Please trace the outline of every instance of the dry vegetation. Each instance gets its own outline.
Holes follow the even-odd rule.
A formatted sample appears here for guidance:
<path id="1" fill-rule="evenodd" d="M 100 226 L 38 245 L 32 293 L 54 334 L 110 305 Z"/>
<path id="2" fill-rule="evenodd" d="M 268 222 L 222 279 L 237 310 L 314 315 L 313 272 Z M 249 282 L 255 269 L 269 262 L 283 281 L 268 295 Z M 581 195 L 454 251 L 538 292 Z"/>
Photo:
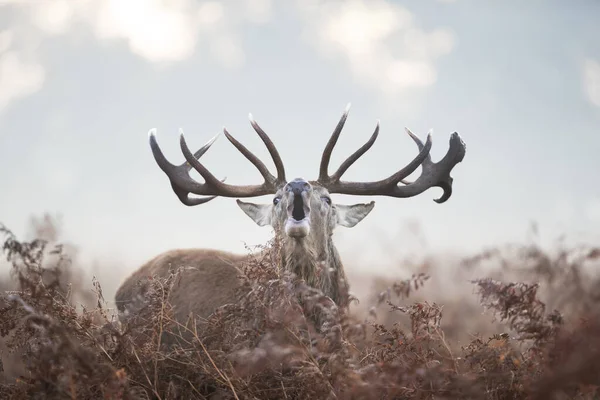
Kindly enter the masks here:
<path id="1" fill-rule="evenodd" d="M 275 262 L 279 243 L 269 243 L 266 257 L 252 260 L 245 268 L 248 285 L 253 288 L 241 304 L 224 307 L 211 317 L 208 333 L 171 350 L 160 347 L 163 332 L 179 333 L 188 326 L 175 326 L 165 300 L 170 289 L 179 282 L 177 270 L 166 280 L 155 280 L 148 307 L 137 318 L 120 325 L 106 305 L 99 282 L 84 283 L 72 262 L 75 249 L 56 246 L 51 219 L 34 229 L 32 241 L 21 241 L 2 226 L 3 252 L 11 269 L 11 280 L 0 284 L 0 327 L 5 375 L 0 382 L 0 397 L 14 399 L 74 398 L 81 399 L 283 399 L 599 399 L 600 371 L 600 280 L 594 272 L 600 249 L 584 247 L 570 248 L 559 246 L 549 253 L 533 243 L 494 249 L 456 263 L 427 262 L 415 268 L 412 278 L 398 282 L 375 281 L 372 299 L 376 304 L 369 312 L 346 314 L 316 290 L 279 271 Z M 436 271 L 452 268 L 459 277 L 479 275 L 468 284 L 476 291 L 455 292 L 438 290 L 449 283 L 446 279 L 436 282 Z M 427 286 L 441 285 L 432 292 Z"/>

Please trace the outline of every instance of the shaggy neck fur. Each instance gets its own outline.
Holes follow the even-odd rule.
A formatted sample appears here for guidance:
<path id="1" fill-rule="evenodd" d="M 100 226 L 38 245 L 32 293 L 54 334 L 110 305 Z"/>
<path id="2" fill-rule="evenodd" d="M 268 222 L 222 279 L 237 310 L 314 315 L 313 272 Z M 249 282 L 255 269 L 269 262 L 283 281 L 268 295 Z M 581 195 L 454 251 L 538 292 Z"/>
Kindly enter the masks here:
<path id="1" fill-rule="evenodd" d="M 330 237 L 320 251 L 317 248 L 313 242 L 312 237 L 310 236 L 299 240 L 284 236 L 282 250 L 282 258 L 283 268 L 294 273 L 298 277 L 304 280 L 310 286 L 320 289 L 324 294 L 328 296 L 339 306 L 343 306 L 347 305 L 347 282 L 338 252 Z"/>

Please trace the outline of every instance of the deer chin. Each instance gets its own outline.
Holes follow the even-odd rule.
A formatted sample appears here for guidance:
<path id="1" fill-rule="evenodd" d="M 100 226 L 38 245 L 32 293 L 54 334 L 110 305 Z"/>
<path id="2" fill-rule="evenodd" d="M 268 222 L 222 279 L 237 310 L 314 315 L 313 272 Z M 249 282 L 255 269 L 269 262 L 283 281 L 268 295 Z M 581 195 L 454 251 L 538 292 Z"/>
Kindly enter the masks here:
<path id="1" fill-rule="evenodd" d="M 285 226 L 285 232 L 287 236 L 294 238 L 303 238 L 309 235 L 310 231 L 310 224 L 308 216 L 301 220 L 297 220 L 291 217 L 287 219 Z"/>

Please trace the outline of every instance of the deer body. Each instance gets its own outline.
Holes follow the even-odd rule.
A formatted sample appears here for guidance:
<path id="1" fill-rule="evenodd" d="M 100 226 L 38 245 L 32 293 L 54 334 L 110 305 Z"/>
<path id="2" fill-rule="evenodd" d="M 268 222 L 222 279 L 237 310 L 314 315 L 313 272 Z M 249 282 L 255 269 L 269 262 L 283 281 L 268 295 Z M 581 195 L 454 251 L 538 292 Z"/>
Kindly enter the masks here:
<path id="1" fill-rule="evenodd" d="M 211 249 L 177 249 L 168 251 L 148 261 L 124 281 L 117 291 L 115 298 L 119 311 L 133 313 L 143 306 L 143 301 L 148 289 L 148 281 L 144 281 L 150 277 L 167 278 L 172 270 L 183 267 L 180 278 L 171 293 L 168 300 L 174 307 L 174 319 L 184 325 L 192 312 L 199 320 L 204 320 L 219 307 L 230 302 L 235 299 L 237 295 L 236 290 L 239 286 L 239 265 L 247 259 L 248 255 L 239 255 Z"/>
<path id="2" fill-rule="evenodd" d="M 329 194 L 382 195 L 400 198 L 415 196 L 433 186 L 441 187 L 445 193 L 435 202 L 444 203 L 452 193 L 451 169 L 465 156 L 465 146 L 457 132 L 451 135 L 449 151 L 441 161 L 433 163 L 429 154 L 432 142 L 429 134 L 425 144 L 407 129 L 408 133 L 418 146 L 420 152 L 408 165 L 386 179 L 374 182 L 346 182 L 339 180 L 347 169 L 374 144 L 379 132 L 379 122 L 369 141 L 344 161 L 334 175 L 329 175 L 328 167 L 331 154 L 347 118 L 348 107 L 337 125 L 322 155 L 319 176 L 315 182 L 299 178 L 287 182 L 282 161 L 272 141 L 251 117 L 252 126 L 264 142 L 272 157 L 277 170 L 277 177 L 273 176 L 262 162 L 224 129 L 225 136 L 260 172 L 264 178 L 264 184 L 240 186 L 228 185 L 214 176 L 198 161 L 214 142 L 216 136 L 195 153 L 191 153 L 181 132 L 180 143 L 186 162 L 176 166 L 167 161 L 157 144 L 154 131 L 150 131 L 150 145 L 156 162 L 169 178 L 173 190 L 183 204 L 190 206 L 200 205 L 219 197 L 235 197 L 244 198 L 270 194 L 275 196 L 270 204 L 258 204 L 236 200 L 239 207 L 260 226 L 271 226 L 282 242 L 281 265 L 284 269 L 293 272 L 309 285 L 319 289 L 339 306 L 346 307 L 348 303 L 348 285 L 341 260 L 332 238 L 336 226 L 353 227 L 372 211 L 374 202 L 350 205 L 334 204 Z M 135 312 L 139 304 L 136 299 L 144 297 L 143 279 L 150 276 L 166 277 L 171 269 L 184 268 L 178 283 L 172 289 L 169 300 L 174 309 L 176 320 L 184 325 L 191 313 L 200 321 L 207 318 L 220 306 L 237 301 L 240 294 L 240 267 L 250 256 L 205 249 L 170 250 L 149 261 L 125 280 L 117 292 L 115 299 L 120 312 Z M 403 180 L 421 166 L 421 176 L 413 183 Z M 193 167 L 204 179 L 205 183 L 195 182 L 188 174 Z M 189 198 L 190 193 L 206 196 Z"/>

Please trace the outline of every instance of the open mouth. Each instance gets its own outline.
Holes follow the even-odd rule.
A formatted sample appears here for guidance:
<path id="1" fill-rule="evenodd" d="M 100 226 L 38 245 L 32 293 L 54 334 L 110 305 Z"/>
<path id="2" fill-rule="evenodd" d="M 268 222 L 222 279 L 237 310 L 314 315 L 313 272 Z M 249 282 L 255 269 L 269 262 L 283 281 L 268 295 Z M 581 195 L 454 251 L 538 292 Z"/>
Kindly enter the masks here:
<path id="1" fill-rule="evenodd" d="M 303 199 L 301 195 L 298 195 L 294 196 L 293 206 L 291 215 L 294 220 L 299 221 L 304 219 L 306 215 L 304 208 L 304 203 Z"/>
<path id="2" fill-rule="evenodd" d="M 310 231 L 309 216 L 310 212 L 310 208 L 307 201 L 303 198 L 307 195 L 303 194 L 292 194 L 294 200 L 289 202 L 288 210 L 288 217 L 285 228 L 285 231 L 288 236 L 295 237 L 304 237 L 308 235 Z"/>

